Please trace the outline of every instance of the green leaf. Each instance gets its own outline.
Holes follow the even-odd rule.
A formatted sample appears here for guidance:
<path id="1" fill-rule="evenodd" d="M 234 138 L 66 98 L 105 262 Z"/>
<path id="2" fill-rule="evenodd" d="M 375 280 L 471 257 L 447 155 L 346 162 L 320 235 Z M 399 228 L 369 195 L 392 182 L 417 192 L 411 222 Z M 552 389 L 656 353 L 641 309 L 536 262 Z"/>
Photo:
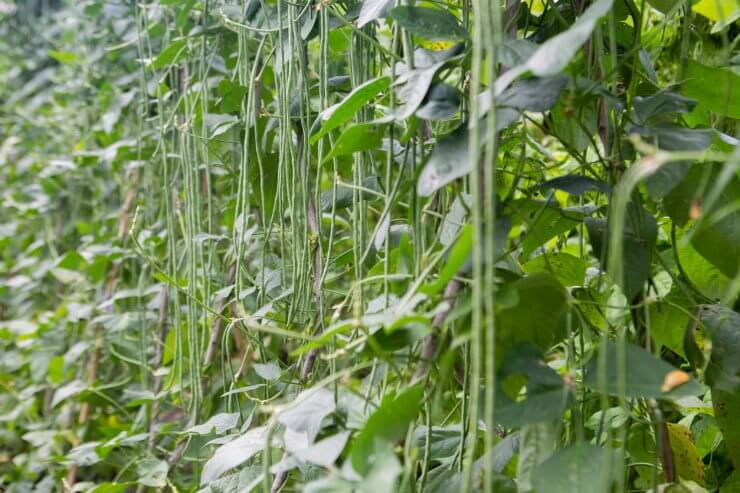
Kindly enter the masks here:
<path id="1" fill-rule="evenodd" d="M 454 132 L 439 140 L 419 177 L 417 184 L 417 193 L 422 196 L 428 196 L 452 181 L 468 174 L 472 168 L 468 150 L 468 131 L 464 126 L 460 126 Z"/>
<path id="2" fill-rule="evenodd" d="M 354 117 L 356 113 L 381 92 L 390 86 L 390 77 L 379 77 L 381 78 L 372 79 L 362 84 L 356 88 L 350 93 L 338 104 L 324 111 L 320 117 L 323 122 L 320 129 L 309 138 L 312 145 L 332 130 L 347 122 Z"/>
<path id="3" fill-rule="evenodd" d="M 185 433 L 200 435 L 208 434 L 212 433 L 221 434 L 235 427 L 238 423 L 240 417 L 240 413 L 219 413 L 209 418 L 205 423 L 188 428 Z"/>
<path id="4" fill-rule="evenodd" d="M 447 261 L 436 280 L 421 287 L 419 292 L 432 296 L 442 290 L 446 286 L 447 282 L 455 276 L 461 269 L 468 259 L 473 245 L 473 230 L 472 225 L 465 225 L 456 243 L 450 251 Z"/>
<path id="5" fill-rule="evenodd" d="M 381 405 L 368 419 L 360 434 L 354 439 L 350 455 L 352 466 L 359 473 L 363 475 L 370 471 L 372 465 L 378 458 L 378 452 L 402 437 L 406 432 L 409 425 L 415 420 L 424 392 L 423 386 L 414 386 L 391 399 L 386 399 Z"/>
<path id="6" fill-rule="evenodd" d="M 740 7 L 736 0 L 700 0 L 692 5 L 692 11 L 696 12 L 716 23 L 710 32 L 716 33 L 737 20 L 740 16 Z"/>
<path id="7" fill-rule="evenodd" d="M 155 69 L 161 69 L 178 62 L 187 55 L 187 39 L 180 39 L 172 42 L 165 48 L 160 53 L 149 65 Z"/>
<path id="8" fill-rule="evenodd" d="M 530 111 L 542 113 L 553 107 L 571 78 L 563 74 L 559 73 L 554 75 L 545 77 L 534 77 L 518 81 L 503 91 L 496 101 L 497 107 L 508 107 L 526 111 Z M 485 114 L 491 107 L 490 94 L 487 90 L 478 97 L 478 102 L 481 114 Z"/>
<path id="9" fill-rule="evenodd" d="M 70 65 L 79 62 L 80 60 L 77 54 L 72 52 L 59 51 L 55 50 L 49 50 L 49 56 L 54 59 L 61 63 Z"/>
<path id="10" fill-rule="evenodd" d="M 349 207 L 353 204 L 354 189 L 349 186 L 343 185 L 337 185 L 336 198 L 335 197 L 334 190 L 330 189 L 322 192 L 320 199 L 320 207 L 322 212 L 331 212 L 333 202 L 337 211 Z M 359 196 L 361 201 L 370 200 L 376 200 L 381 197 L 376 193 L 383 193 L 377 176 L 371 176 L 364 179 L 362 186 L 363 190 L 360 191 Z"/>
<path id="11" fill-rule="evenodd" d="M 682 181 L 665 197 L 664 208 L 679 227 L 686 224 L 692 214 L 698 221 L 689 231 L 692 247 L 703 257 L 713 264 L 728 278 L 733 278 L 740 268 L 740 211 L 736 204 L 740 204 L 740 180 L 724 172 L 721 165 L 712 165 L 701 163 L 691 167 Z M 714 196 L 713 203 L 707 203 L 703 197 Z"/>
<path id="12" fill-rule="evenodd" d="M 233 82 L 228 79 L 222 79 L 218 85 L 218 91 L 221 97 L 221 100 L 219 104 L 219 109 L 221 113 L 226 113 L 239 112 L 241 108 L 248 91 L 247 87 L 242 86 Z"/>
<path id="13" fill-rule="evenodd" d="M 281 370 L 279 365 L 274 361 L 270 361 L 264 364 L 258 363 L 254 363 L 253 367 L 255 371 L 259 376 L 265 380 L 272 381 L 278 380 L 281 374 Z"/>
<path id="14" fill-rule="evenodd" d="M 711 354 L 706 369 L 705 378 L 708 385 L 715 389 L 719 389 L 729 392 L 740 394 L 740 359 L 736 357 L 740 352 L 740 314 L 733 310 L 721 305 L 700 305 L 698 316 L 701 325 L 694 328 L 695 332 L 689 331 L 687 335 L 699 339 L 699 345 L 703 339 L 711 341 Z"/>
<path id="15" fill-rule="evenodd" d="M 217 479 L 227 471 L 246 462 L 259 452 L 265 448 L 267 436 L 267 427 L 264 426 L 250 430 L 237 438 L 219 447 L 211 458 L 204 465 L 201 476 L 201 485 L 207 484 Z"/>
<path id="16" fill-rule="evenodd" d="M 438 41 L 463 39 L 467 36 L 467 32 L 459 23 L 456 17 L 446 10 L 424 7 L 399 6 L 392 9 L 389 14 L 395 22 L 408 31 L 425 39 Z"/>
<path id="17" fill-rule="evenodd" d="M 395 0 L 363 0 L 359 16 L 357 22 L 357 27 L 361 28 L 373 21 L 385 16 L 387 12 L 395 2 Z"/>
<path id="18" fill-rule="evenodd" d="M 519 491 L 527 492 L 532 490 L 534 476 L 537 466 L 550 458 L 555 451 L 560 435 L 559 425 L 554 422 L 542 422 L 523 426 L 520 432 L 520 436 L 519 455 L 517 464 L 516 475 Z"/>
<path id="19" fill-rule="evenodd" d="M 458 425 L 444 427 L 440 426 L 433 426 L 431 430 L 424 426 L 420 426 L 414 429 L 413 438 L 415 446 L 420 450 L 425 450 L 426 447 L 427 435 L 430 435 L 430 450 L 429 459 L 435 463 L 448 464 L 453 463 L 460 445 L 461 433 L 461 427 Z"/>
<path id="20" fill-rule="evenodd" d="M 512 214 L 515 220 L 526 225 L 526 235 L 521 244 L 522 249 L 521 258 L 526 259 L 539 247 L 558 235 L 566 233 L 580 224 L 583 216 L 580 212 L 564 210 L 554 206 L 547 202 L 524 199 L 511 203 Z"/>
<path id="21" fill-rule="evenodd" d="M 701 386 L 692 379 L 681 385 L 667 392 L 663 391 L 667 375 L 677 369 L 664 361 L 659 359 L 644 349 L 631 343 L 624 343 L 625 356 L 620 377 L 620 366 L 618 362 L 617 343 L 610 342 L 600 348 L 598 352 L 605 352 L 606 361 L 605 388 L 601 383 L 601 375 L 599 375 L 599 360 L 603 355 L 595 356 L 586 367 L 586 375 L 584 379 L 584 384 L 598 391 L 613 395 L 620 395 L 620 380 L 625 381 L 621 394 L 627 397 L 660 398 L 674 398 L 693 395 L 701 395 L 704 391 Z"/>
<path id="22" fill-rule="evenodd" d="M 668 113 L 690 113 L 696 105 L 697 101 L 669 91 L 661 91 L 659 93 L 645 97 L 641 96 L 636 96 L 633 103 L 634 111 L 639 124 L 644 124 L 651 118 L 660 115 L 664 115 Z"/>
<path id="23" fill-rule="evenodd" d="M 689 314 L 692 310 L 692 303 L 678 287 L 674 287 L 672 291 L 664 298 L 659 301 L 649 305 L 650 334 L 655 342 L 670 349 L 681 356 L 685 356 L 683 345 L 685 329 L 689 321 Z"/>
<path id="24" fill-rule="evenodd" d="M 370 123 L 368 124 L 360 124 L 351 126 L 344 130 L 340 136 L 335 142 L 322 162 L 325 163 L 336 157 L 351 154 L 356 152 L 372 150 L 380 148 L 382 143 L 385 127 Z"/>
<path id="25" fill-rule="evenodd" d="M 526 68 L 536 75 L 541 76 L 553 75 L 563 70 L 583 44 L 588 40 L 598 21 L 608 13 L 612 7 L 613 0 L 598 0 L 587 8 L 586 10 L 569 29 L 549 39 L 539 47 L 526 63 Z"/>
<path id="26" fill-rule="evenodd" d="M 603 192 L 607 193 L 611 191 L 611 187 L 602 182 L 586 176 L 576 175 L 565 175 L 547 181 L 534 188 L 537 189 L 554 189 L 561 190 L 573 195 L 580 196 L 587 192 Z"/>
<path id="27" fill-rule="evenodd" d="M 654 217 L 642 208 L 632 206 L 627 209 L 627 216 L 622 241 L 623 260 L 622 265 L 622 282 L 621 289 L 628 300 L 632 300 L 643 288 L 651 272 L 652 249 L 657 239 L 657 223 Z M 585 222 L 593 250 L 593 255 L 601 261 L 603 270 L 608 271 L 608 266 L 606 260 L 609 254 L 606 250 L 607 243 L 607 218 L 586 218 Z"/>
<path id="28" fill-rule="evenodd" d="M 166 461 L 155 459 L 148 459 L 141 462 L 136 468 L 138 476 L 137 482 L 142 485 L 151 487 L 160 488 L 167 486 L 167 478 L 169 467 Z"/>
<path id="29" fill-rule="evenodd" d="M 740 76 L 731 70 L 720 68 L 713 68 L 702 64 L 694 60 L 687 60 L 684 81 L 681 86 L 681 93 L 698 101 L 697 109 L 707 109 L 717 114 L 736 119 L 740 118 Z"/>
<path id="30" fill-rule="evenodd" d="M 345 447 L 350 435 L 350 431 L 344 431 L 323 439 L 308 447 L 296 450 L 289 450 L 293 456 L 302 461 L 328 468 L 334 465 L 334 464 L 341 454 Z"/>
<path id="31" fill-rule="evenodd" d="M 522 265 L 522 269 L 529 274 L 533 274 L 539 272 L 548 272 L 555 276 L 565 287 L 582 286 L 584 281 L 585 275 L 588 265 L 584 259 L 562 252 L 557 252 L 552 254 L 544 253 L 530 260 Z"/>
<path id="32" fill-rule="evenodd" d="M 321 428 L 322 421 L 336 409 L 333 393 L 323 387 L 306 389 L 296 396 L 292 401 L 288 403 L 284 409 L 280 409 L 277 414 L 277 421 L 293 431 L 305 433 L 309 439 L 309 443 L 312 443 Z"/>
<path id="33" fill-rule="evenodd" d="M 512 282 L 509 286 L 518 293 L 518 303 L 514 306 L 500 310 L 497 317 L 498 324 L 496 336 L 497 340 L 497 351 L 503 352 L 522 343 L 528 343 L 543 351 L 547 349 L 565 336 L 565 316 L 568 304 L 568 296 L 563 286 L 552 276 L 542 273 L 537 273 Z M 501 357 L 497 361 L 504 361 Z"/>
<path id="34" fill-rule="evenodd" d="M 416 110 L 415 115 L 420 118 L 433 121 L 449 119 L 456 115 L 460 108 L 461 100 L 460 92 L 455 87 L 442 83 L 432 85 L 425 98 L 423 105 Z"/>
<path id="35" fill-rule="evenodd" d="M 79 380 L 75 380 L 63 386 L 58 388 L 55 392 L 51 402 L 51 406 L 54 407 L 63 401 L 80 393 L 88 387 L 83 382 Z"/>
<path id="36" fill-rule="evenodd" d="M 535 468 L 532 479 L 532 483 L 536 491 L 552 493 L 590 493 L 596 491 L 610 491 L 613 476 L 608 473 L 614 470 L 614 459 L 612 450 L 585 443 L 578 444 L 558 451 L 550 458 Z"/>

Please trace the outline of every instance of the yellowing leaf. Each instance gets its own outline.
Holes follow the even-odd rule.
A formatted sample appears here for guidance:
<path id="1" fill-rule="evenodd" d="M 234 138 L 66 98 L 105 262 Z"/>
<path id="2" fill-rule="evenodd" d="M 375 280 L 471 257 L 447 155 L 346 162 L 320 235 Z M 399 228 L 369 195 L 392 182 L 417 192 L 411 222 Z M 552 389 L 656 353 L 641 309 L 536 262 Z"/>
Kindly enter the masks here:
<path id="1" fill-rule="evenodd" d="M 677 476 L 681 478 L 694 481 L 705 486 L 705 481 L 704 464 L 692 439 L 691 431 L 687 428 L 681 425 L 673 423 L 667 423 L 668 434 L 673 457 L 674 466 Z"/>

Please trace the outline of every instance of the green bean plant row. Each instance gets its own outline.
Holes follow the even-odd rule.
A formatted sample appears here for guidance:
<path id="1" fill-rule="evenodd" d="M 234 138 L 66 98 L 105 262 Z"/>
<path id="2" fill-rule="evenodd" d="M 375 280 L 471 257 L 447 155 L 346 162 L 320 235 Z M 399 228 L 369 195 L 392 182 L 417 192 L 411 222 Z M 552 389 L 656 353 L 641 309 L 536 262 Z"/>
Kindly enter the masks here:
<path id="1" fill-rule="evenodd" d="M 465 493 L 740 492 L 740 3 L 736 0 L 0 0 L 0 491 L 7 493 L 279 493 Z"/>

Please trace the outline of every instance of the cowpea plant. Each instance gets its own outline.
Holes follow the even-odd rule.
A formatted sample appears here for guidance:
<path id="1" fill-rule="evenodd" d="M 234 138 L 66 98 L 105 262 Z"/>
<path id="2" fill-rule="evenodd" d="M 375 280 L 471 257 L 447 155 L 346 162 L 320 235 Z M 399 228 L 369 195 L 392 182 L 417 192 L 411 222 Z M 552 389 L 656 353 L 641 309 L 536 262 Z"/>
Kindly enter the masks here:
<path id="1" fill-rule="evenodd" d="M 10 492 L 446 492 L 740 492 L 740 173 L 740 60 L 738 53 L 740 6 L 735 0 L 24 0 L 0 0 L 0 490 Z"/>

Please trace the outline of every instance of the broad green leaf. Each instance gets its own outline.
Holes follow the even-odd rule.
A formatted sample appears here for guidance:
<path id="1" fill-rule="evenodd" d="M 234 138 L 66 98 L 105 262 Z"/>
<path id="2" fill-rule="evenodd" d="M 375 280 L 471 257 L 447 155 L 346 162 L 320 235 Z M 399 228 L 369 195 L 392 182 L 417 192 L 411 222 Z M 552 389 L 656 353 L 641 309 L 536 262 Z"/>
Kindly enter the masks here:
<path id="1" fill-rule="evenodd" d="M 439 140 L 419 177 L 417 184 L 417 193 L 422 196 L 428 196 L 452 181 L 468 174 L 472 168 L 468 150 L 468 133 L 465 127 L 461 126 L 451 134 Z"/>
<path id="2" fill-rule="evenodd" d="M 562 252 L 558 252 L 553 254 L 545 253 L 535 257 L 522 265 L 523 270 L 529 274 L 533 274 L 537 272 L 548 272 L 553 275 L 566 287 L 579 286 L 583 285 L 585 275 L 588 265 L 584 259 Z"/>
<path id="3" fill-rule="evenodd" d="M 362 5 L 357 23 L 357 27 L 360 28 L 373 21 L 383 17 L 386 15 L 388 10 L 392 7 L 396 0 L 363 0 Z"/>
<path id="4" fill-rule="evenodd" d="M 311 388 L 303 391 L 286 405 L 285 409 L 280 409 L 277 414 L 277 421 L 293 431 L 298 432 L 306 433 L 310 443 L 312 443 L 321 428 L 322 421 L 336 409 L 333 393 L 326 389 L 321 387 L 317 388 Z"/>
<path id="5" fill-rule="evenodd" d="M 736 467 L 740 466 L 740 429 L 737 425 L 737 417 L 740 413 L 740 361 L 737 357 L 740 352 L 740 315 L 735 311 L 720 305 L 701 305 L 698 315 L 701 325 L 690 324 L 686 333 L 685 346 L 686 352 L 694 366 L 701 368 L 706 365 L 705 380 L 712 390 L 712 399 L 715 417 L 724 436 L 725 443 L 733 463 Z M 704 353 L 709 353 L 709 361 L 705 361 Z"/>
<path id="6" fill-rule="evenodd" d="M 720 488 L 719 493 L 740 493 L 740 469 L 735 468 L 737 469 L 734 471 L 725 479 Z"/>
<path id="7" fill-rule="evenodd" d="M 740 268 L 740 211 L 734 204 L 740 203 L 740 180 L 732 176 L 723 182 L 723 171 L 721 166 L 701 163 L 691 167 L 682 181 L 665 197 L 664 208 L 679 227 L 684 225 L 691 219 L 699 220 L 688 232 L 691 236 L 691 247 L 729 278 L 733 278 Z M 714 203 L 707 203 L 704 199 L 715 194 Z M 717 192 L 714 187 L 722 187 Z M 683 241 L 678 246 L 683 247 Z"/>
<path id="8" fill-rule="evenodd" d="M 565 409 L 572 401 L 572 396 L 566 387 L 562 387 L 535 393 L 520 402 L 508 402 L 502 398 L 496 401 L 495 421 L 509 428 L 515 428 L 534 423 L 540 423 L 560 419 Z"/>
<path id="9" fill-rule="evenodd" d="M 565 336 L 565 315 L 568 304 L 568 296 L 563 286 L 552 276 L 542 273 L 537 273 L 512 282 L 510 287 L 517 292 L 518 298 L 517 305 L 500 310 L 497 317 L 498 324 L 497 331 L 497 352 L 501 355 L 508 349 L 523 343 L 528 343 L 543 351 L 547 349 Z M 497 358 L 498 362 L 504 359 Z"/>
<path id="10" fill-rule="evenodd" d="M 453 463 L 460 445 L 461 433 L 461 427 L 458 425 L 444 427 L 440 426 L 433 426 L 430 431 L 426 426 L 420 426 L 414 429 L 413 438 L 416 447 L 420 450 L 425 450 L 428 434 L 430 441 L 430 450 L 429 459 L 435 463 L 448 464 Z"/>
<path id="11" fill-rule="evenodd" d="M 684 272 L 689 279 L 703 295 L 713 299 L 721 299 L 729 285 L 731 280 L 694 248 L 691 242 L 682 246 L 680 243 L 678 250 L 678 255 Z M 682 236 L 678 236 L 679 243 Z"/>
<path id="12" fill-rule="evenodd" d="M 415 386 L 408 389 L 391 399 L 386 399 L 381 405 L 368 419 L 359 435 L 353 441 L 350 457 L 353 468 L 359 473 L 363 475 L 371 470 L 373 463 L 378 460 L 378 453 L 403 436 L 409 425 L 415 420 L 424 392 L 423 386 Z"/>
<path id="13" fill-rule="evenodd" d="M 101 461 L 102 459 L 97 450 L 101 443 L 102 442 L 90 442 L 84 443 L 70 450 L 66 455 L 66 460 L 75 465 L 80 466 L 90 466 Z"/>
<path id="14" fill-rule="evenodd" d="M 201 485 L 207 484 L 219 478 L 227 471 L 246 462 L 259 452 L 265 448 L 268 432 L 267 427 L 264 426 L 250 430 L 237 438 L 219 447 L 211 458 L 204 465 L 201 476 Z"/>
<path id="15" fill-rule="evenodd" d="M 75 380 L 63 386 L 58 388 L 55 392 L 51 402 L 51 406 L 54 407 L 63 401 L 80 393 L 86 389 L 87 387 L 84 382 L 79 380 Z"/>
<path id="16" fill-rule="evenodd" d="M 525 111 L 544 112 L 553 107 L 570 80 L 568 76 L 559 73 L 551 76 L 541 77 L 534 77 L 518 81 L 506 89 L 497 97 L 496 102 L 497 107 L 509 107 Z M 489 91 L 485 91 L 478 96 L 478 104 L 482 115 L 490 110 L 491 103 Z"/>
<path id="17" fill-rule="evenodd" d="M 542 201 L 526 199 L 515 201 L 510 205 L 515 223 L 523 223 L 526 227 L 526 235 L 521 243 L 521 260 L 527 259 L 539 247 L 558 235 L 566 233 L 580 224 L 583 217 L 582 213 L 574 211 L 564 210 Z"/>
<path id="18" fill-rule="evenodd" d="M 273 381 L 279 379 L 281 374 L 281 370 L 278 364 L 274 361 L 270 361 L 264 364 L 258 363 L 254 363 L 253 367 L 256 373 L 262 378 L 269 381 Z"/>
<path id="19" fill-rule="evenodd" d="M 640 208 L 633 206 L 628 208 L 626 222 L 622 239 L 622 252 L 624 261 L 622 263 L 622 282 L 621 289 L 628 300 L 632 300 L 643 288 L 651 272 L 652 248 L 656 241 L 657 235 L 657 223 L 654 217 L 646 211 Z M 607 218 L 587 218 L 585 222 L 593 250 L 593 255 L 602 263 L 602 267 L 606 272 L 608 268 L 606 260 L 609 256 L 606 250 L 607 243 Z"/>
<path id="20" fill-rule="evenodd" d="M 655 463 L 656 458 L 655 453 L 655 438 L 652 426 L 646 423 L 639 424 L 634 422 L 630 427 L 626 447 L 628 454 L 628 458 L 640 465 L 635 465 L 634 469 L 639 476 L 636 482 L 644 489 L 651 489 L 654 485 L 654 474 L 655 468 L 650 466 Z M 661 482 L 663 474 L 659 474 L 657 480 Z"/>
<path id="21" fill-rule="evenodd" d="M 532 490 L 534 477 L 537 467 L 551 457 L 555 451 L 560 435 L 558 424 L 553 421 L 524 425 L 520 431 L 520 438 L 519 453 L 516 472 L 516 477 L 520 492 L 528 492 Z"/>
<path id="22" fill-rule="evenodd" d="M 444 289 L 448 281 L 454 277 L 461 269 L 465 264 L 469 257 L 473 244 L 473 229 L 471 225 L 465 225 L 456 243 L 450 251 L 447 261 L 436 280 L 421 287 L 419 291 L 431 296 Z"/>
<path id="23" fill-rule="evenodd" d="M 707 415 L 702 416 L 693 423 L 691 429 L 696 447 L 700 457 L 703 458 L 715 451 L 722 441 L 723 437 L 716 420 L 713 416 Z"/>
<path id="24" fill-rule="evenodd" d="M 663 299 L 649 305 L 650 334 L 655 342 L 668 348 L 681 356 L 685 355 L 683 345 L 685 328 L 689 322 L 692 304 L 681 289 L 674 287 L 672 291 Z"/>
<path id="25" fill-rule="evenodd" d="M 459 23 L 456 17 L 446 10 L 424 7 L 399 6 L 392 9 L 389 14 L 395 22 L 408 31 L 423 38 L 430 40 L 456 40 L 465 38 L 468 34 L 465 30 Z"/>
<path id="26" fill-rule="evenodd" d="M 532 483 L 536 491 L 552 493 L 590 493 L 596 491 L 609 491 L 616 472 L 612 450 L 585 443 L 581 443 L 558 451 L 550 458 L 535 468 Z"/>
<path id="27" fill-rule="evenodd" d="M 602 192 L 607 193 L 611 191 L 611 187 L 600 181 L 586 176 L 576 175 L 567 175 L 554 178 L 539 185 L 534 189 L 554 189 L 561 190 L 573 195 L 580 196 L 587 192 Z"/>
<path id="28" fill-rule="evenodd" d="M 345 130 L 335 142 L 324 159 L 324 164 L 335 157 L 351 154 L 356 152 L 372 150 L 380 148 L 382 143 L 385 128 L 376 124 L 360 124 L 349 127 Z"/>
<path id="29" fill-rule="evenodd" d="M 649 96 L 636 96 L 633 104 L 634 112 L 639 124 L 644 124 L 652 117 L 664 115 L 668 113 L 690 113 L 696 105 L 697 101 L 669 91 L 663 91 Z"/>
<path id="30" fill-rule="evenodd" d="M 701 340 L 711 340 L 711 355 L 706 368 L 705 378 L 708 385 L 729 392 L 740 393 L 740 359 L 735 357 L 740 351 L 740 314 L 733 310 L 721 305 L 700 305 L 698 315 L 701 325 L 695 328 L 699 333 L 690 333 L 686 334 L 697 339 L 697 343 L 701 344 Z"/>
<path id="31" fill-rule="evenodd" d="M 539 47 L 526 63 L 526 68 L 536 75 L 541 76 L 553 75 L 563 70 L 583 44 L 588 40 L 598 21 L 608 13 L 612 7 L 613 0 L 598 0 L 591 5 L 586 10 L 569 29 L 549 39 Z"/>
<path id="32" fill-rule="evenodd" d="M 723 115 L 735 119 L 740 118 L 740 75 L 726 68 L 713 68 L 702 64 L 694 60 L 688 60 L 684 80 L 681 86 L 681 93 L 698 101 L 697 109 L 707 109 L 719 115 Z"/>
<path id="33" fill-rule="evenodd" d="M 323 112 L 319 119 L 323 121 L 319 130 L 310 137 L 310 142 L 312 145 L 332 130 L 347 122 L 353 118 L 358 111 L 381 92 L 390 86 L 390 77 L 379 77 L 381 78 L 372 79 L 362 84 L 356 88 L 350 93 L 339 103 Z"/>
<path id="34" fill-rule="evenodd" d="M 175 25 L 181 29 L 185 26 L 189 17 L 190 12 L 195 5 L 197 0 L 185 0 L 187 1 L 183 4 L 178 5 Z"/>
<path id="35" fill-rule="evenodd" d="M 169 467 L 166 461 L 155 459 L 147 459 L 138 464 L 136 469 L 138 476 L 137 482 L 141 485 L 150 487 L 161 488 L 167 486 L 167 478 Z"/>
<path id="36" fill-rule="evenodd" d="M 432 86 L 425 98 L 423 105 L 417 109 L 415 113 L 417 117 L 427 120 L 445 120 L 451 118 L 456 115 L 460 108 L 461 100 L 460 92 L 454 87 L 447 84 L 439 83 Z"/>
<path id="37" fill-rule="evenodd" d="M 242 86 L 227 79 L 222 79 L 218 84 L 218 91 L 221 97 L 219 108 L 221 113 L 228 113 L 240 111 L 248 91 L 247 87 Z"/>
<path id="38" fill-rule="evenodd" d="M 407 118 L 414 114 L 424 101 L 431 97 L 430 88 L 436 74 L 450 59 L 441 56 L 439 61 L 429 60 L 430 64 L 426 65 L 426 61 L 419 65 L 413 70 L 407 70 L 400 75 L 394 83 L 394 86 L 402 85 L 402 87 L 398 92 L 398 96 L 402 103 L 396 110 L 393 115 L 394 118 L 399 120 Z"/>
<path id="39" fill-rule="evenodd" d="M 54 59 L 63 64 L 74 64 L 80 61 L 79 57 L 76 53 L 63 51 L 51 50 L 49 52 L 49 56 Z"/>
<path id="40" fill-rule="evenodd" d="M 321 194 L 320 201 L 320 207 L 322 212 L 331 212 L 333 204 L 336 210 L 340 210 L 349 207 L 353 204 L 354 189 L 345 185 L 337 185 L 336 193 L 331 189 L 325 191 Z M 376 200 L 381 197 L 377 194 L 382 192 L 379 181 L 377 176 L 370 176 L 365 179 L 362 184 L 363 189 L 359 193 L 360 200 L 364 201 L 369 200 Z"/>
<path id="41" fill-rule="evenodd" d="M 692 11 L 700 14 L 716 23 L 712 30 L 713 33 L 717 32 L 736 21 L 740 16 L 740 4 L 735 0 L 700 0 L 692 5 Z"/>
<path id="42" fill-rule="evenodd" d="M 312 445 L 308 447 L 296 450 L 289 450 L 295 457 L 302 461 L 328 468 L 334 464 L 341 454 L 345 447 L 350 435 L 350 431 L 344 431 L 318 441 Z"/>
<path id="43" fill-rule="evenodd" d="M 704 391 L 701 386 L 691 379 L 684 384 L 665 392 L 666 375 L 677 370 L 673 366 L 649 353 L 645 349 L 630 343 L 624 343 L 624 360 L 621 369 L 618 360 L 617 343 L 610 342 L 599 348 L 600 352 L 605 352 L 606 362 L 605 387 L 602 387 L 601 378 L 599 374 L 599 358 L 605 356 L 601 354 L 594 357 L 587 366 L 584 383 L 595 390 L 612 395 L 623 395 L 627 397 L 662 398 L 674 398 L 691 395 L 701 395 Z M 620 389 L 620 381 L 624 381 L 624 387 Z"/>
<path id="44" fill-rule="evenodd" d="M 507 352 L 498 371 L 498 380 L 502 383 L 495 399 L 495 421 L 507 427 L 516 428 L 527 424 L 558 420 L 572 400 L 572 393 L 558 374 L 546 364 L 542 351 L 530 344 L 520 344 Z M 522 400 L 519 395 L 526 384 L 526 398 Z"/>
<path id="45" fill-rule="evenodd" d="M 188 428 L 185 432 L 198 435 L 210 434 L 211 433 L 221 434 L 235 427 L 238 423 L 240 417 L 240 413 L 220 413 L 209 418 L 205 423 Z"/>
<path id="46" fill-rule="evenodd" d="M 187 39 L 180 39 L 172 42 L 160 52 L 160 54 L 151 62 L 150 66 L 156 69 L 161 69 L 179 61 L 187 55 Z"/>
<path id="47" fill-rule="evenodd" d="M 400 462 L 396 456 L 390 443 L 385 442 L 376 450 L 376 455 L 365 475 L 363 479 L 356 488 L 357 493 L 374 493 L 395 491 L 397 479 L 402 471 L 402 467 Z"/>

